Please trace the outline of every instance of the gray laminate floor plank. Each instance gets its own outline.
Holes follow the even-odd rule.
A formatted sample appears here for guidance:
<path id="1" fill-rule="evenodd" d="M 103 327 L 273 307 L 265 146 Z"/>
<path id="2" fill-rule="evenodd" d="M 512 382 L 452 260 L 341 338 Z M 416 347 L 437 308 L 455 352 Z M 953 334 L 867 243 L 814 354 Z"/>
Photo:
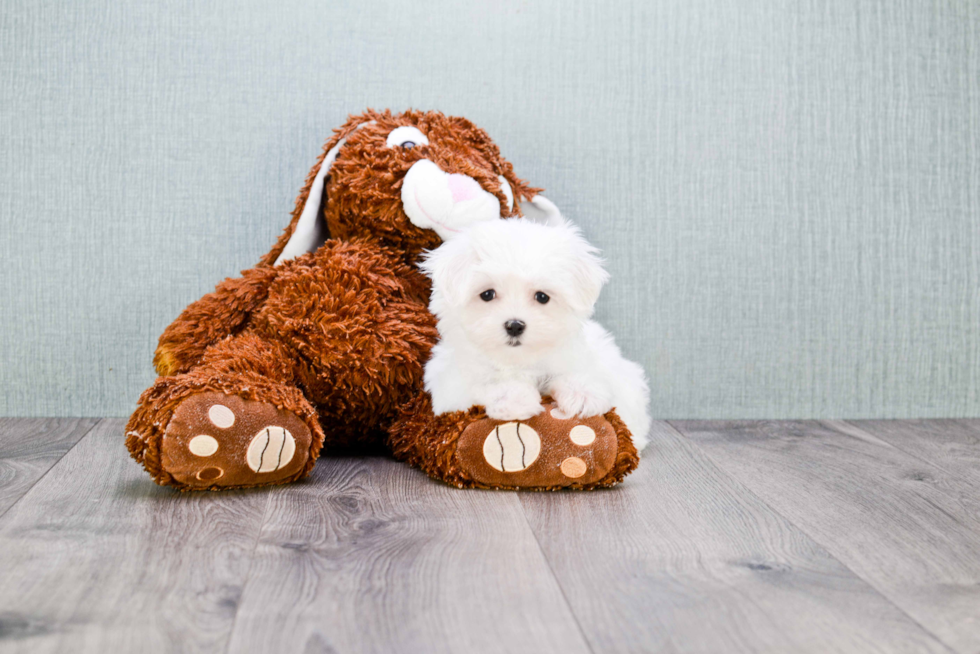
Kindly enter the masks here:
<path id="1" fill-rule="evenodd" d="M 239 609 L 230 652 L 427 652 L 589 652 L 588 647 L 531 532 L 515 493 L 461 490 L 435 482 L 400 463 L 384 458 L 322 458 L 308 483 L 287 487 L 273 498 Z"/>
<path id="2" fill-rule="evenodd" d="M 153 484 L 142 469 L 130 460 L 124 446 L 123 420 L 104 420 L 88 433 L 0 519 L 0 550 L 4 567 L 0 579 L 0 650 L 6 652 L 211 652 L 224 650 L 233 624 L 237 603 L 264 515 L 272 495 L 269 491 L 183 494 Z"/>
<path id="3" fill-rule="evenodd" d="M 525 494 L 519 497 L 531 525 L 594 652 L 906 652 L 949 651 L 945 646 L 805 534 L 717 466 L 694 444 L 665 423 L 655 423 L 650 445 L 637 471 L 619 488 L 589 493 Z"/>
<path id="4" fill-rule="evenodd" d="M 0 470 L 15 470 L 4 487 L 23 489 L 0 520 L 0 652 L 202 651 L 355 652 L 821 651 L 945 651 L 937 637 L 963 652 L 977 651 L 980 634 L 980 528 L 976 498 L 976 421 L 944 421 L 829 423 L 679 423 L 688 440 L 661 422 L 640 469 L 620 488 L 605 492 L 526 494 L 456 490 L 385 458 L 323 459 L 310 480 L 280 488 L 186 495 L 155 486 L 124 450 L 122 420 L 88 421 L 2 420 L 0 424 Z"/>
<path id="5" fill-rule="evenodd" d="M 0 516 L 4 513 L 17 501 L 86 433 L 98 423 L 98 419 L 90 418 L 0 418 Z"/>
<path id="6" fill-rule="evenodd" d="M 679 422 L 674 424 L 706 452 L 711 460 L 805 532 L 919 623 L 958 652 L 980 651 L 980 526 L 957 494 L 948 491 L 965 483 L 960 475 L 908 453 L 870 432 L 841 423 L 793 422 Z"/>
<path id="7" fill-rule="evenodd" d="M 944 472 L 942 476 L 930 476 L 926 469 L 919 473 L 923 481 L 929 480 L 935 489 L 943 492 L 953 501 L 957 502 L 964 512 L 980 526 L 980 420 L 929 419 L 925 420 L 872 420 L 834 421 L 828 423 L 841 430 L 879 439 L 912 456 L 935 466 Z"/>
<path id="8" fill-rule="evenodd" d="M 980 420 L 930 419 L 926 420 L 871 420 L 827 421 L 840 430 L 856 429 L 880 439 L 912 456 L 926 461 L 947 472 L 947 481 L 958 485 L 972 496 L 977 496 L 980 485 Z"/>

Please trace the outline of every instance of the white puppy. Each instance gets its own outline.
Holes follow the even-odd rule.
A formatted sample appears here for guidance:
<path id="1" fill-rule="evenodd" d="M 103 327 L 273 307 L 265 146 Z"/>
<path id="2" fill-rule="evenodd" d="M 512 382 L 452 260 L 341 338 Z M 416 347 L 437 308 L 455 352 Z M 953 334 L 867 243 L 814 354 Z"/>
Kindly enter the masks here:
<path id="1" fill-rule="evenodd" d="M 467 409 L 474 405 L 484 405 L 489 418 L 520 421 L 542 412 L 541 394 L 551 394 L 563 415 L 588 417 L 603 414 L 614 408 L 630 430 L 638 450 L 645 446 L 651 421 L 647 412 L 648 390 L 644 372 L 638 364 L 625 359 L 609 333 L 590 318 L 601 289 L 608 277 L 595 250 L 570 223 L 547 226 L 519 218 L 479 223 L 430 252 L 421 267 L 433 281 L 430 309 L 437 318 L 441 341 L 434 347 L 424 373 L 425 388 L 431 395 L 435 414 Z"/>

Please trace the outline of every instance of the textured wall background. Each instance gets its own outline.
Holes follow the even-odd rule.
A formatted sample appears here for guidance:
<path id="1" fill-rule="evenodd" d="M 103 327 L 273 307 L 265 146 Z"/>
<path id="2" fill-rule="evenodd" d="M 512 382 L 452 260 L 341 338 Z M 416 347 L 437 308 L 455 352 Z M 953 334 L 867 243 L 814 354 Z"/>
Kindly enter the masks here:
<path id="1" fill-rule="evenodd" d="M 126 415 L 153 377 L 150 360 L 157 336 L 185 305 L 257 260 L 285 225 L 297 190 L 331 129 L 364 107 L 433 108 L 470 117 L 490 132 L 521 175 L 539 185 L 605 250 L 614 277 L 601 302 L 600 317 L 650 373 L 657 417 L 891 417 L 980 415 L 980 6 L 974 1 L 818 0 L 779 3 L 757 0 L 520 1 L 338 2 L 160 0 L 154 3 L 50 0 L 27 3 L 4 0 L 0 20 L 0 262 L 0 415 Z"/>

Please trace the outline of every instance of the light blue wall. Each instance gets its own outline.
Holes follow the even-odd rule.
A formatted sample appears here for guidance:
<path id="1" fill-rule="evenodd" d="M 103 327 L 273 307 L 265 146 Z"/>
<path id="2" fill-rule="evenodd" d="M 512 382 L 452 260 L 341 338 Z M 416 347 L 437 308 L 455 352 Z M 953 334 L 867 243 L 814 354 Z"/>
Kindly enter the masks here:
<path id="1" fill-rule="evenodd" d="M 297 191 L 331 129 L 364 107 L 434 108 L 471 118 L 491 133 L 522 176 L 541 186 L 605 250 L 613 275 L 598 314 L 650 373 L 656 417 L 980 416 L 980 4 L 971 1 L 847 0 L 784 2 L 737 0 L 324 2 L 161 0 L 154 2 L 4 1 L 0 18 L 0 415 L 127 415 L 153 376 L 150 361 L 157 335 L 185 305 L 257 260 L 284 226 Z"/>

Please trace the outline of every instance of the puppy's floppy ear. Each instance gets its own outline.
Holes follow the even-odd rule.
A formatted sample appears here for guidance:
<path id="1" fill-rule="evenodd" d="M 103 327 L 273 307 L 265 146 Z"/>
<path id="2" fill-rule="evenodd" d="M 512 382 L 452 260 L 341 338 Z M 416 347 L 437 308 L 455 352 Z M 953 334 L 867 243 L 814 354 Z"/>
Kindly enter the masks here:
<path id="1" fill-rule="evenodd" d="M 609 278 L 609 274 L 603 267 L 603 261 L 598 255 L 598 250 L 584 238 L 576 227 L 567 223 L 555 227 L 566 233 L 569 240 L 571 257 L 566 263 L 569 281 L 567 299 L 573 310 L 580 315 L 588 317 L 592 314 L 602 288 Z"/>
<path id="2" fill-rule="evenodd" d="M 479 260 L 468 233 L 464 233 L 445 242 L 434 250 L 427 252 L 419 267 L 433 282 L 433 300 L 442 301 L 451 306 L 459 306 L 465 303 L 465 295 L 469 286 L 473 268 Z"/>

